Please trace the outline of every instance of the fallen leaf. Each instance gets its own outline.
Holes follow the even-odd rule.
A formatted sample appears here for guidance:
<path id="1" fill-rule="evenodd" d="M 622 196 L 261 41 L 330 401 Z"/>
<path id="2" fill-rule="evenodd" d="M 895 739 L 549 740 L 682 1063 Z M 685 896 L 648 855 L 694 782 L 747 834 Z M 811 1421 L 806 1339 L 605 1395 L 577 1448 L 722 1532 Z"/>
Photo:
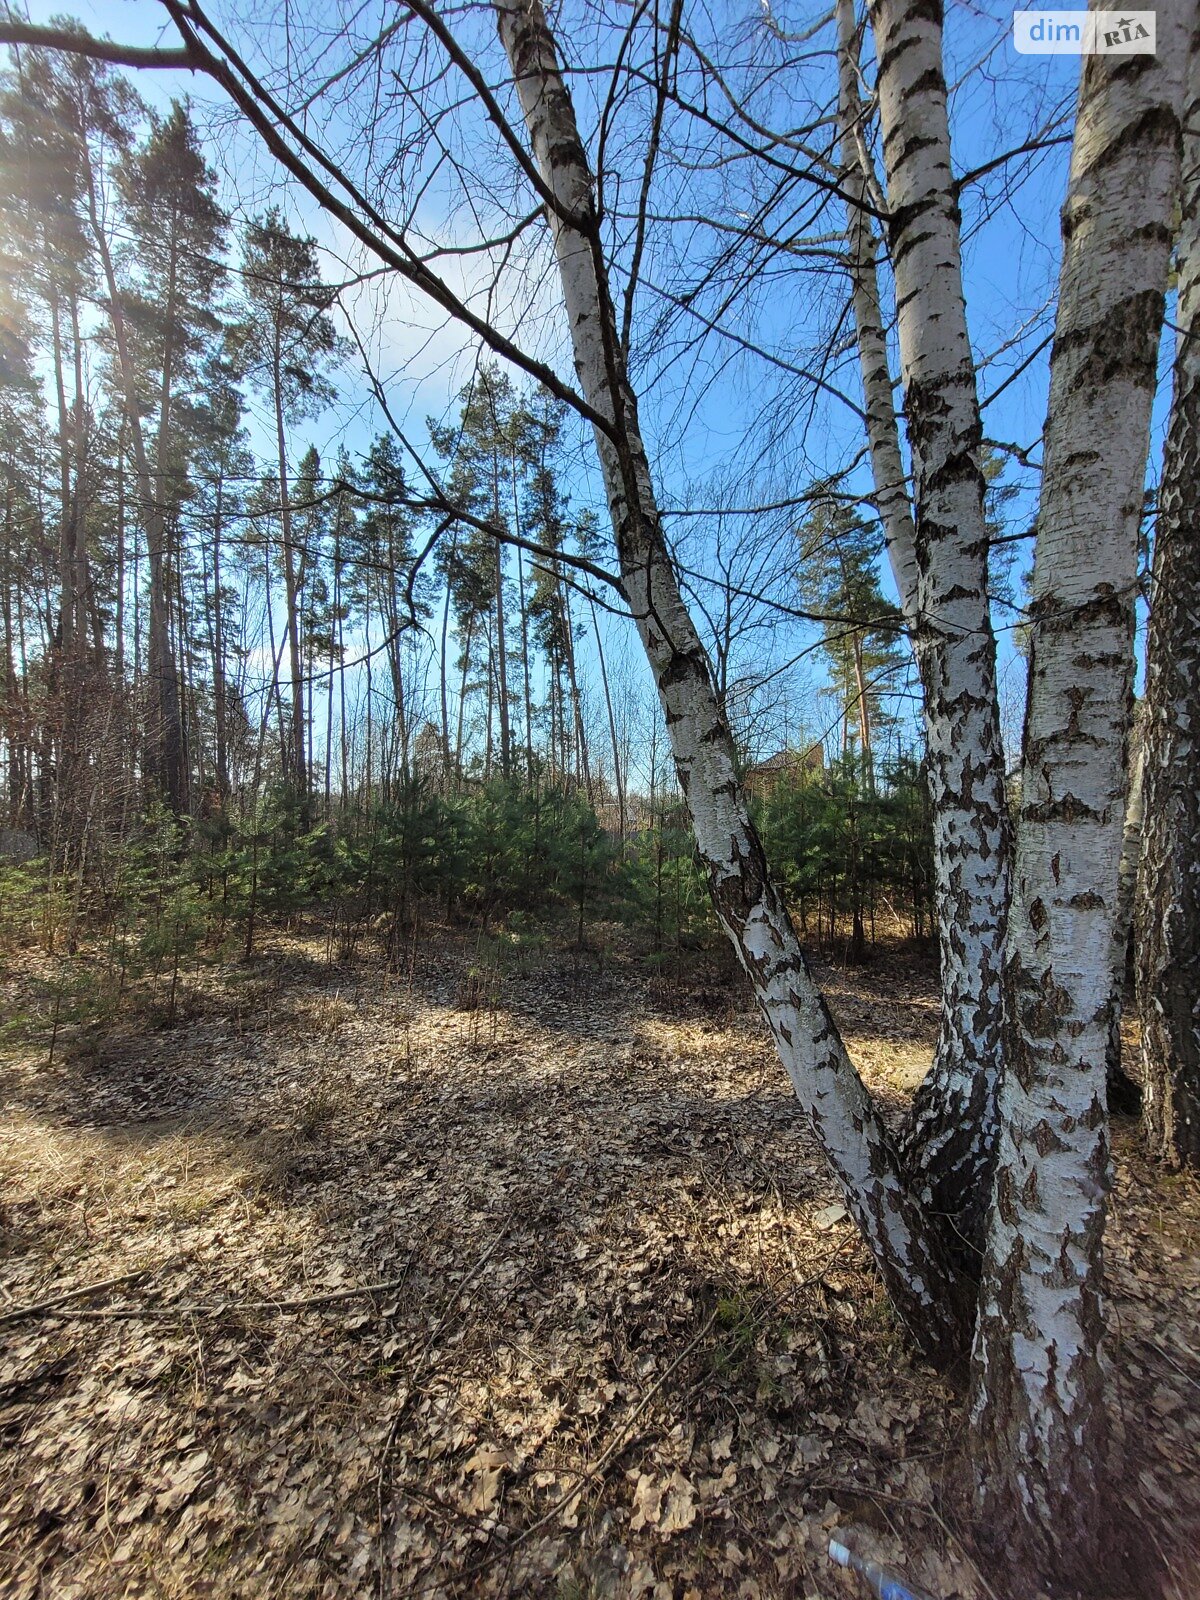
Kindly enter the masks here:
<path id="1" fill-rule="evenodd" d="M 813 1219 L 815 1226 L 824 1231 L 828 1231 L 849 1218 L 849 1213 L 846 1207 L 839 1203 L 834 1203 L 823 1208 L 815 1214 Z"/>

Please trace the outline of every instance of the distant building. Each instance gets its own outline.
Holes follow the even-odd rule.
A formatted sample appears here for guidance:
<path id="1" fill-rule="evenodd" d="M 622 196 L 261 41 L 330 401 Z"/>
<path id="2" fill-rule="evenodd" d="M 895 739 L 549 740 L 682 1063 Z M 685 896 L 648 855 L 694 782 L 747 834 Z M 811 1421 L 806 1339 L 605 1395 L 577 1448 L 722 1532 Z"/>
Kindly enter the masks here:
<path id="1" fill-rule="evenodd" d="M 784 750 L 747 769 L 743 778 L 744 788 L 749 795 L 761 800 L 768 799 L 783 781 L 792 782 L 806 774 L 824 771 L 824 746 L 818 741 L 802 751 Z"/>

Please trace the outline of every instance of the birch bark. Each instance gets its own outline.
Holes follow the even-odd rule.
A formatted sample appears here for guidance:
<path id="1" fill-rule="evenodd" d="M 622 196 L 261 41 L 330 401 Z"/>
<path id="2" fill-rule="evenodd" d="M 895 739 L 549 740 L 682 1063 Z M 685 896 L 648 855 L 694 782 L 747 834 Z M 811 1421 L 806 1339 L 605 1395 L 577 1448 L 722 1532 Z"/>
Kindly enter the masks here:
<path id="1" fill-rule="evenodd" d="M 591 173 L 540 0 L 494 0 L 499 33 L 511 66 L 535 159 L 554 200 L 548 209 L 578 376 L 588 403 L 605 421 L 596 438 L 626 595 L 659 693 L 676 766 L 717 913 L 749 977 L 786 1068 L 902 1318 L 928 1355 L 944 1363 L 957 1356 L 964 1313 L 958 1281 L 942 1255 L 936 1235 L 900 1175 L 896 1150 L 848 1056 L 805 960 L 784 905 L 772 882 L 735 775 L 735 747 L 716 697 L 704 652 L 669 559 L 639 426 L 636 401 L 627 379 L 601 244 Z"/>
<path id="2" fill-rule="evenodd" d="M 915 647 L 924 688 L 928 775 L 933 816 L 935 893 L 944 1001 L 934 1068 L 919 1090 L 905 1138 L 905 1157 L 922 1198 L 972 1246 L 980 1242 L 996 1136 L 996 1100 L 1002 1056 L 1003 954 L 1009 891 L 1009 841 L 993 635 L 987 597 L 987 535 L 979 454 L 981 424 L 962 285 L 959 214 L 951 165 L 946 86 L 942 70 L 942 0 L 871 0 L 888 206 L 889 251 L 894 275 L 904 406 L 914 471 Z M 882 413 L 882 370 L 872 357 L 873 380 Z"/>
<path id="3" fill-rule="evenodd" d="M 1121 1025 L 1130 960 L 1130 938 L 1133 927 L 1144 818 L 1144 719 L 1135 715 L 1129 738 L 1129 778 L 1118 872 L 1118 885 L 1112 926 L 1112 985 L 1106 1058 L 1106 1103 L 1110 1114 L 1136 1115 L 1141 1108 L 1142 1100 L 1140 1086 L 1127 1072 L 1122 1064 Z"/>
<path id="4" fill-rule="evenodd" d="M 1148 656 L 1144 757 L 1145 815 L 1137 916 L 1138 986 L 1142 1031 L 1146 1131 L 1152 1150 L 1170 1166 L 1200 1166 L 1200 133 L 1200 75 L 1193 65 L 1185 126 L 1182 222 L 1177 248 L 1178 298 L 1174 394 L 1161 487 L 1155 545 Z"/>
<path id="5" fill-rule="evenodd" d="M 1179 161 L 1183 66 L 1195 17 L 1193 0 L 1174 0 L 1157 10 L 1158 55 L 1085 58 L 1062 229 L 1063 249 L 1033 586 L 1030 673 L 1007 973 L 1010 1025 L 1000 1104 L 1001 1136 L 975 1345 L 971 1418 L 980 1523 L 1012 1591 L 1095 1589 L 1101 1546 L 1105 1424 L 1100 1366 L 1102 1242 L 1109 1164 L 1105 1102 L 1105 1060 L 1112 977 L 1112 926 L 1123 828 L 1138 534 Z"/>
<path id="6" fill-rule="evenodd" d="M 863 127 L 866 113 L 859 91 L 859 39 L 853 0 L 837 0 L 840 134 L 843 189 L 847 196 L 847 257 L 851 286 L 852 306 L 871 464 L 875 505 L 883 529 L 889 563 L 907 626 L 916 633 L 918 576 L 912 509 L 900 446 L 892 378 L 878 284 L 878 241 L 870 218 L 867 176 L 863 169 Z"/>

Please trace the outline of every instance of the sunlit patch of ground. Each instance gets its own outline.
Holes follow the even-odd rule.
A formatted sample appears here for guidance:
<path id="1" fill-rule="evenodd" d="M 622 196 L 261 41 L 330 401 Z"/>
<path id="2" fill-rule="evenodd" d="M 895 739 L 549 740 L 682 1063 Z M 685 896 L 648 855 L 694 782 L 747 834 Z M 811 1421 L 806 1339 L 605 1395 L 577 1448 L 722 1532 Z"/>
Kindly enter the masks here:
<path id="1" fill-rule="evenodd" d="M 956 1485 L 963 1416 L 953 1393 L 909 1356 L 759 1025 L 727 980 L 649 986 L 632 958 L 512 957 L 506 971 L 468 942 L 436 929 L 410 978 L 369 962 L 329 968 L 322 941 L 286 940 L 250 967 L 188 974 L 173 1027 L 146 1028 L 127 1015 L 101 1036 L 65 1029 L 50 1065 L 44 1033 L 9 1050 L 0 1163 L 5 1226 L 0 1308 L 0 1594 L 16 1596 L 443 1596 L 848 1596 L 856 1591 L 823 1554 L 832 1528 L 945 1600 L 987 1595 L 964 1556 Z M 1154 1562 L 1173 1573 L 1171 1596 L 1194 1592 L 1186 1563 L 1197 1542 L 1194 1421 L 1200 1374 L 1200 1200 L 1188 1180 L 1157 1181 L 1123 1135 L 1112 1253 L 1125 1488 Z M 929 1058 L 938 1012 L 932 977 L 894 952 L 865 969 L 823 972 L 857 1062 L 897 1115 Z M 44 1304 L 100 1282 L 108 1286 L 53 1307 Z"/>

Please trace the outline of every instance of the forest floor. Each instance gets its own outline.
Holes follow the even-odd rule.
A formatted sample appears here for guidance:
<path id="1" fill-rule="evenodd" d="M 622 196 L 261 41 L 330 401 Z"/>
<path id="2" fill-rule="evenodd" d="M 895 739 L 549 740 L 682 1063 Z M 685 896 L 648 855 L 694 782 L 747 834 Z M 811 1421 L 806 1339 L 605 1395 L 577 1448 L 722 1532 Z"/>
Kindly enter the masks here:
<path id="1" fill-rule="evenodd" d="M 965 1557 L 961 1399 L 908 1351 L 757 1020 L 726 972 L 653 979 L 630 953 L 514 957 L 505 973 L 461 934 L 434 927 L 402 978 L 371 956 L 331 966 L 323 938 L 277 938 L 252 963 L 190 971 L 175 994 L 171 1027 L 132 1015 L 104 1031 L 60 1028 L 52 1061 L 44 1033 L 0 1057 L 5 1118 L 0 1130 L 0 1595 L 423 1599 L 471 1595 L 835 1600 L 863 1592 L 825 1557 L 830 1531 L 945 1600 L 999 1600 Z M 1142 1574 L 1129 1596 L 1184 1598 L 1199 1586 L 1200 1185 L 1151 1173 L 1127 1124 L 1120 1128 L 1109 1264 L 1119 1488 Z M 858 1066 L 898 1117 L 931 1052 L 938 1002 L 929 968 L 894 949 L 861 970 L 821 969 Z M 53 982 L 53 962 L 28 955 L 0 976 L 0 1006 L 35 1007 Z"/>

